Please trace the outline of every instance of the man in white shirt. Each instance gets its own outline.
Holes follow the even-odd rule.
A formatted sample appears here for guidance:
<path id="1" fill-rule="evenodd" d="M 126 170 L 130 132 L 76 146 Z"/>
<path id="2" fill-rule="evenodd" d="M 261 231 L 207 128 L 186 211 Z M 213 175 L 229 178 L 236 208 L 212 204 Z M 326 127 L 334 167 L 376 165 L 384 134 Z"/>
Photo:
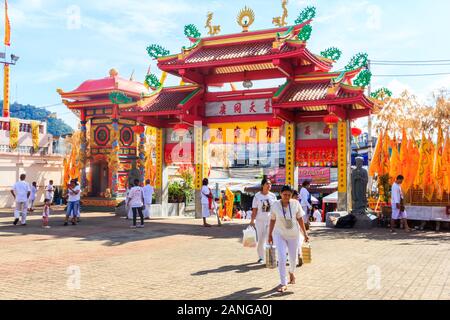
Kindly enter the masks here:
<path id="1" fill-rule="evenodd" d="M 14 225 L 18 225 L 17 224 L 21 215 L 21 225 L 24 226 L 26 225 L 27 211 L 29 198 L 31 193 L 31 189 L 29 185 L 25 180 L 26 176 L 25 174 L 20 174 L 20 181 L 16 182 L 12 188 L 11 193 L 13 195 L 16 204 L 14 218 L 15 216 Z"/>
<path id="2" fill-rule="evenodd" d="M 71 181 L 68 187 L 68 203 L 66 217 L 64 224 L 64 227 L 68 225 L 69 216 L 71 219 L 72 225 L 76 225 L 79 212 L 80 201 L 81 197 L 81 190 L 80 185 L 77 184 L 75 180 L 71 180 Z"/>
<path id="3" fill-rule="evenodd" d="M 300 191 L 300 203 L 305 214 L 303 217 L 305 224 L 307 224 L 307 228 L 308 230 L 309 220 L 309 213 L 312 208 L 311 204 L 309 203 L 310 195 L 309 191 L 307 190 L 310 186 L 310 182 L 306 181 L 302 182 L 302 187 Z"/>
<path id="4" fill-rule="evenodd" d="M 45 188 L 45 199 L 49 199 L 51 205 L 53 202 L 54 195 L 55 189 L 55 187 L 53 185 L 53 180 L 50 180 L 48 185 Z"/>
<path id="5" fill-rule="evenodd" d="M 407 222 L 407 214 L 403 202 L 403 194 L 401 189 L 401 185 L 405 178 L 401 175 L 399 175 L 393 185 L 391 195 L 392 199 L 391 201 L 392 209 L 391 228 L 391 232 L 394 233 L 395 231 L 394 229 L 396 225 L 396 220 L 400 220 L 404 227 L 406 232 L 410 232 L 411 230 Z"/>
<path id="6" fill-rule="evenodd" d="M 151 209 L 152 199 L 154 191 L 154 188 L 150 185 L 151 181 L 148 179 L 147 178 L 145 187 L 143 187 L 144 201 L 145 208 L 144 213 L 144 218 L 146 219 L 150 219 Z"/>

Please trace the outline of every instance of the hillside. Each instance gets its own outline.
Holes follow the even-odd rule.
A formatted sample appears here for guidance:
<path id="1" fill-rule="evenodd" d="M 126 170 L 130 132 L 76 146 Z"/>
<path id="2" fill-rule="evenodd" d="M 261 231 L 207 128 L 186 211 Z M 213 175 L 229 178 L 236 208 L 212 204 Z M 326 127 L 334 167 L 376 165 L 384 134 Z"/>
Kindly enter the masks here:
<path id="1" fill-rule="evenodd" d="M 44 121 L 48 120 L 48 132 L 54 136 L 58 136 L 69 133 L 73 133 L 73 129 L 63 121 L 60 119 L 49 118 L 50 112 L 44 109 L 40 108 L 30 105 L 24 105 L 17 103 L 13 103 L 10 107 L 10 113 L 11 117 L 24 119 L 29 120 L 35 120 Z M 0 103 L 3 104 L 3 101 Z"/>

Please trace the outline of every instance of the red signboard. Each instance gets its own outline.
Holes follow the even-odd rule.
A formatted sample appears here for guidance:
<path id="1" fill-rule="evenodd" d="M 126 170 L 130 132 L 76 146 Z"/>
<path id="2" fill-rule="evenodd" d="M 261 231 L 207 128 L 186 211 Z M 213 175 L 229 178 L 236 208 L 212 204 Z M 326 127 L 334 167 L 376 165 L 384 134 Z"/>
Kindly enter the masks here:
<path id="1" fill-rule="evenodd" d="M 306 180 L 311 182 L 312 185 L 327 185 L 331 183 L 331 168 L 321 167 L 310 167 L 306 168 L 299 168 L 299 184 Z M 281 185 L 285 184 L 286 177 L 285 173 L 285 169 L 279 169 L 274 169 L 268 172 L 268 177 L 274 184 Z"/>

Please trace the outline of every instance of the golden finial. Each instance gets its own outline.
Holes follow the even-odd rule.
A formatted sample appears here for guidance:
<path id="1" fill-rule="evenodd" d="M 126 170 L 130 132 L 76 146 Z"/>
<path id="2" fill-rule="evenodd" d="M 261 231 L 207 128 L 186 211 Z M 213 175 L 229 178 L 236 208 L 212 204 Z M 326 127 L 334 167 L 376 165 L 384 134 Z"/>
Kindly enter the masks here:
<path id="1" fill-rule="evenodd" d="M 112 68 L 109 72 L 110 77 L 116 77 L 118 75 L 118 71 L 116 69 Z"/>
<path id="2" fill-rule="evenodd" d="M 282 0 L 282 3 L 283 13 L 282 17 L 274 17 L 273 19 L 273 23 L 275 26 L 282 27 L 286 26 L 288 24 L 286 20 L 286 19 L 288 16 L 288 10 L 287 8 L 288 0 Z"/>
<path id="3" fill-rule="evenodd" d="M 255 19 L 255 15 L 253 10 L 245 6 L 239 13 L 237 17 L 237 21 L 239 25 L 243 28 L 243 32 L 248 32 L 249 26 L 250 26 L 254 23 Z"/>
<path id="4" fill-rule="evenodd" d="M 211 12 L 208 12 L 207 16 L 207 20 L 205 26 L 205 28 L 209 30 L 208 33 L 211 37 L 212 36 L 219 34 L 221 30 L 221 26 L 220 25 L 214 26 L 212 24 L 213 15 L 215 15 Z"/>

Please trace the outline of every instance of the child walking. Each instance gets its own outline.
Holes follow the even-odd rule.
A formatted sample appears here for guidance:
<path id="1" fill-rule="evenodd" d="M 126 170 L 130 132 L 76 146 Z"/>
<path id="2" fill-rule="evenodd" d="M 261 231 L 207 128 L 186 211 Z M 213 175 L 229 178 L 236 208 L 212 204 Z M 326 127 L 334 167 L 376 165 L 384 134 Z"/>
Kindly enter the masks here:
<path id="1" fill-rule="evenodd" d="M 50 206 L 50 201 L 49 199 L 45 199 L 42 218 L 43 219 L 42 223 L 42 227 L 46 229 L 48 229 L 50 228 L 49 224 Z"/>

